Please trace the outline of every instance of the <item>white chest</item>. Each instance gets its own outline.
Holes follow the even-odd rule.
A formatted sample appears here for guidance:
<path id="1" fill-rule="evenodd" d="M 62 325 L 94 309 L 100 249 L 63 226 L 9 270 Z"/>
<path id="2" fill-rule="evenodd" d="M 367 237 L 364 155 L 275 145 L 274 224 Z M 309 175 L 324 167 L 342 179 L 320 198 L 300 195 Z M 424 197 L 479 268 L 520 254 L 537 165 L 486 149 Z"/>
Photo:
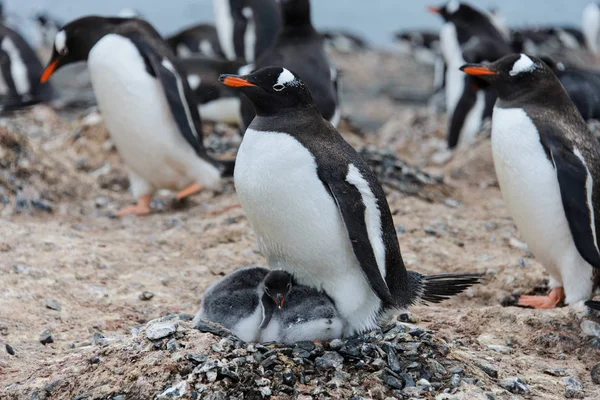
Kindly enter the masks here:
<path id="1" fill-rule="evenodd" d="M 462 50 L 459 43 L 455 26 L 451 23 L 446 23 L 442 28 L 440 34 L 440 46 L 447 65 L 446 76 L 446 105 L 448 113 L 451 115 L 462 94 L 464 87 L 464 82 L 465 74 L 458 69 L 465 63 L 462 54 Z"/>

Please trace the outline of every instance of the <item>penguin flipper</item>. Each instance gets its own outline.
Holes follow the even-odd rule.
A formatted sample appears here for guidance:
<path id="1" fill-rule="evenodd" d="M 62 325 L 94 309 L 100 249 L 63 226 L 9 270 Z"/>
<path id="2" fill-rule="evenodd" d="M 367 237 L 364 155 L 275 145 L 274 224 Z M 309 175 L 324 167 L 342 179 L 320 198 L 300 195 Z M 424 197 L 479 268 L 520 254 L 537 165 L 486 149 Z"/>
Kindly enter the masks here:
<path id="1" fill-rule="evenodd" d="M 455 107 L 451 119 L 447 139 L 449 149 L 452 149 L 456 147 L 460 139 L 460 134 L 465 123 L 468 114 L 475 105 L 477 97 L 477 88 L 473 78 L 466 75 L 464 89 L 459 101 Z"/>
<path id="2" fill-rule="evenodd" d="M 372 245 L 368 233 L 365 216 L 367 211 L 362 195 L 359 189 L 345 180 L 340 180 L 324 182 L 335 202 L 341 215 L 356 257 L 372 289 L 383 302 L 389 304 L 394 304 L 395 302 L 385 281 L 380 272 Z"/>
<path id="3" fill-rule="evenodd" d="M 597 301 L 589 300 L 584 303 L 588 308 L 598 311 L 600 311 L 600 301 Z"/>
<path id="4" fill-rule="evenodd" d="M 546 143 L 552 161 L 556 170 L 563 206 L 576 247 L 583 258 L 595 268 L 600 268 L 600 252 L 597 235 L 593 198 L 594 187 L 587 187 L 594 184 L 593 179 L 585 163 L 582 155 L 576 148 L 570 149 L 557 139 L 552 139 Z"/>
<path id="5" fill-rule="evenodd" d="M 150 73 L 160 82 L 162 86 L 173 117 L 176 122 L 180 132 L 188 143 L 189 143 L 199 156 L 206 158 L 206 150 L 202 141 L 203 139 L 201 121 L 197 105 L 192 91 L 186 79 L 182 78 L 179 72 L 171 61 L 167 57 L 163 57 L 156 53 L 154 49 L 142 39 L 135 37 L 129 37 L 137 48 L 146 63 Z"/>

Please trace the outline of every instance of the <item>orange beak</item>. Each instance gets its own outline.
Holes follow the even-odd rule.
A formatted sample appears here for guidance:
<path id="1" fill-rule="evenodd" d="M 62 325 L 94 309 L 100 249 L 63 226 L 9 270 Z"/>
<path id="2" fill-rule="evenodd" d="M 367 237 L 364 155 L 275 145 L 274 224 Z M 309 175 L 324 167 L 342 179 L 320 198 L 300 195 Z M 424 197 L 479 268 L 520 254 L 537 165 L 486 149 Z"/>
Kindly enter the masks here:
<path id="1" fill-rule="evenodd" d="M 60 60 L 61 59 L 57 58 L 49 64 L 43 72 L 41 77 L 40 80 L 41 83 L 46 83 L 50 78 L 57 68 Z"/>
<path id="2" fill-rule="evenodd" d="M 226 85 L 232 87 L 251 87 L 256 86 L 256 85 L 244 79 L 234 75 L 222 75 L 219 77 L 219 81 L 220 81 Z"/>
<path id="3" fill-rule="evenodd" d="M 433 6 L 428 6 L 428 10 L 430 13 L 439 14 L 441 13 L 441 9 L 437 7 Z"/>
<path id="4" fill-rule="evenodd" d="M 493 71 L 485 67 L 479 66 L 474 66 L 466 65 L 460 68 L 463 72 L 464 72 L 469 75 L 476 76 L 497 75 L 499 74 L 497 73 L 499 72 Z"/>

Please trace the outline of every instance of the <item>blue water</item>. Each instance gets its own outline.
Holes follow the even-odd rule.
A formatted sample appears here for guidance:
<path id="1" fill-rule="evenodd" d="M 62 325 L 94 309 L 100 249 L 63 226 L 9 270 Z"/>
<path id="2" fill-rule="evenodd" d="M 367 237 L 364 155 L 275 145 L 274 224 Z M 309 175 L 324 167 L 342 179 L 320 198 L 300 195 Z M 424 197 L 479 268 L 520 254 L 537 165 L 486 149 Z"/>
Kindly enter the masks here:
<path id="1" fill-rule="evenodd" d="M 393 31 L 406 28 L 436 28 L 441 25 L 440 18 L 427 12 L 426 5 L 438 4 L 443 1 L 411 0 L 312 0 L 314 22 L 317 28 L 344 28 L 361 34 L 372 43 L 381 46 L 390 45 Z M 140 12 L 164 35 L 173 32 L 184 26 L 200 22 L 208 22 L 213 20 L 212 0 L 4 0 L 6 12 L 18 17 L 17 21 L 25 21 L 24 17 L 30 16 L 41 9 L 65 22 L 78 17 L 91 14 L 106 15 L 115 14 L 123 8 L 133 8 Z M 591 0 L 477 0 L 470 2 L 482 8 L 498 6 L 511 26 L 539 24 L 566 24 L 580 26 L 583 9 Z"/>

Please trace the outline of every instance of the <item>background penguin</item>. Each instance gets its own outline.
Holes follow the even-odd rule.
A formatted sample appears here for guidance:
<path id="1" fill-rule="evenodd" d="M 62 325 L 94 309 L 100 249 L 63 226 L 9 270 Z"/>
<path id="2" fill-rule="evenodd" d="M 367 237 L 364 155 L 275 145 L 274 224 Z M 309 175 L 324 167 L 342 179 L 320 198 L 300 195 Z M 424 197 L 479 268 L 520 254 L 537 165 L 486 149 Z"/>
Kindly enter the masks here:
<path id="1" fill-rule="evenodd" d="M 221 174 L 230 173 L 233 163 L 217 162 L 208 155 L 202 141 L 202 127 L 195 100 L 184 74 L 180 72 L 174 62 L 174 56 L 156 31 L 147 22 L 137 19 L 86 17 L 70 22 L 56 34 L 52 58 L 42 76 L 43 83 L 59 68 L 70 63 L 87 60 L 93 88 L 107 128 L 128 168 L 131 190 L 139 204 L 120 210 L 119 215 L 130 213 L 145 214 L 150 213 L 150 204 L 153 193 L 161 188 L 181 191 L 176 195 L 179 199 L 198 192 L 204 187 L 215 188 L 219 185 Z"/>
<path id="2" fill-rule="evenodd" d="M 474 275 L 424 276 L 414 272 L 407 272 L 404 266 L 390 210 L 384 193 L 375 176 L 357 152 L 347 143 L 333 126 L 322 118 L 312 99 L 308 86 L 297 75 L 283 67 L 267 67 L 246 76 L 222 76 L 221 81 L 228 86 L 237 87 L 253 102 L 257 115 L 246 131 L 238 152 L 234 177 L 238 197 L 271 268 L 288 271 L 298 283 L 323 291 L 332 298 L 339 313 L 347 324 L 344 334 L 348 335 L 374 328 L 384 311 L 407 307 L 420 300 L 437 302 L 462 291 L 478 281 Z"/>
<path id="3" fill-rule="evenodd" d="M 196 54 L 202 55 L 207 57 L 220 58 L 225 58 L 219 42 L 217 31 L 215 25 L 205 24 L 198 24 L 183 30 L 175 34 L 168 36 L 165 40 L 178 57 L 189 57 Z"/>
<path id="4" fill-rule="evenodd" d="M 583 15 L 582 27 L 586 42 L 587 47 L 592 54 L 598 56 L 600 52 L 600 4 L 594 2 L 589 4 L 584 8 Z"/>
<path id="5" fill-rule="evenodd" d="M 539 59 L 522 54 L 513 54 L 490 64 L 462 66 L 465 73 L 486 79 L 496 90 L 499 98 L 494 109 L 492 128 L 492 146 L 494 162 L 501 190 L 509 211 L 530 250 L 550 272 L 550 296 L 522 296 L 518 304 L 540 308 L 554 308 L 566 295 L 565 302 L 570 305 L 590 298 L 599 281 L 600 256 L 597 227 L 600 223 L 600 144 L 591 132 L 551 69 Z"/>
<path id="6" fill-rule="evenodd" d="M 227 59 L 232 60 L 242 59 L 249 63 L 253 62 L 272 46 L 282 21 L 279 12 L 279 7 L 276 0 L 213 0 L 214 9 L 216 20 L 216 26 L 221 48 Z"/>
<path id="7" fill-rule="evenodd" d="M 52 100 L 53 92 L 50 84 L 38 82 L 43 68 L 35 52 L 18 33 L 0 23 L 0 110 L 9 110 L 37 103 Z"/>
<path id="8" fill-rule="evenodd" d="M 412 55 L 415 60 L 420 63 L 430 65 L 435 65 L 436 61 L 440 55 L 440 43 L 439 34 L 433 31 L 421 30 L 413 30 L 409 31 L 401 31 L 395 33 L 396 47 L 401 54 Z"/>
<path id="9" fill-rule="evenodd" d="M 327 30 L 321 32 L 324 39 L 326 48 L 331 51 L 336 51 L 342 53 L 352 53 L 366 50 L 368 47 L 366 40 L 358 35 L 347 31 L 339 30 Z"/>
<path id="10" fill-rule="evenodd" d="M 245 63 L 238 61 L 231 61 L 211 58 L 195 56 L 188 58 L 181 59 L 176 62 L 186 72 L 188 82 L 195 95 L 199 105 L 200 114 L 204 120 L 239 125 L 241 121 L 240 112 L 240 99 L 239 92 L 223 85 L 218 82 L 219 75 L 223 73 L 236 73 Z"/>
<path id="11" fill-rule="evenodd" d="M 50 47 L 53 45 L 53 41 L 56 35 L 60 28 L 63 24 L 53 18 L 48 14 L 44 12 L 38 12 L 35 17 L 40 43 L 45 47 Z"/>
<path id="12" fill-rule="evenodd" d="M 273 46 L 256 61 L 254 68 L 258 69 L 273 65 L 282 66 L 296 72 L 306 83 L 312 93 L 316 105 L 322 116 L 335 126 L 339 124 L 341 118 L 334 81 L 337 77 L 325 52 L 322 36 L 314 28 L 311 21 L 310 0 L 280 0 L 283 22 L 283 26 Z M 243 123 L 242 132 L 248 126 L 254 117 L 254 107 L 249 100 L 242 98 L 241 112 Z"/>
<path id="13" fill-rule="evenodd" d="M 449 148 L 453 148 L 458 145 L 467 145 L 473 142 L 482 125 L 484 119 L 490 116 L 491 106 L 495 100 L 493 92 L 489 91 L 487 84 L 475 78 L 468 78 L 461 74 L 458 68 L 466 62 L 480 62 L 486 60 L 494 60 L 512 52 L 505 35 L 497 27 L 492 18 L 487 12 L 478 10 L 467 4 L 453 0 L 442 7 L 430 7 L 430 11 L 440 15 L 446 22 L 442 28 L 440 35 L 440 44 L 443 56 L 447 65 L 445 85 L 446 89 L 446 107 L 450 120 L 447 138 Z"/>

